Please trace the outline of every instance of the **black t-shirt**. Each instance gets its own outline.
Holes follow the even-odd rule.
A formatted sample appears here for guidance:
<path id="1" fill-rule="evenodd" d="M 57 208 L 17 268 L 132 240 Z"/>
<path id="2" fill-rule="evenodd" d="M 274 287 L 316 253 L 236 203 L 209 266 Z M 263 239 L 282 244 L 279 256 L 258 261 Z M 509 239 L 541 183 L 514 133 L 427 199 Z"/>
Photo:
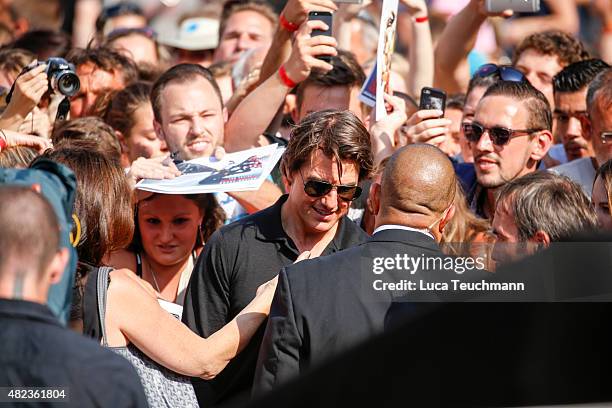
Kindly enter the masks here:
<path id="1" fill-rule="evenodd" d="M 281 208 L 288 196 L 284 195 L 273 206 L 226 226 L 215 232 L 205 247 L 195 266 L 186 295 L 183 313 L 183 322 L 199 335 L 207 337 L 220 329 L 237 315 L 254 297 L 259 286 L 276 276 L 282 267 L 292 264 L 300 254 L 295 245 L 282 228 L 281 217 Z M 248 345 L 214 380 L 208 381 L 194 379 L 194 386 L 201 406 L 208 406 L 237 396 L 241 393 L 250 394 L 259 348 L 265 329 L 265 322 Z M 321 255 L 327 255 L 356 245 L 367 239 L 366 233 L 345 216 L 340 222 L 336 235 Z"/>

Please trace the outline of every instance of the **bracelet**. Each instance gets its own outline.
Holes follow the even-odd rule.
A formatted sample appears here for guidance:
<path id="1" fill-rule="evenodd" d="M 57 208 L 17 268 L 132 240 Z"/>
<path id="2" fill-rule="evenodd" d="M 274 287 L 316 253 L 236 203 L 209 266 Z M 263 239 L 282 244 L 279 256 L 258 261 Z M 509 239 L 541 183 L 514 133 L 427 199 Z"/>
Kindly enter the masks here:
<path id="1" fill-rule="evenodd" d="M 3 130 L 1 128 L 0 131 L 2 135 L 1 137 L 0 135 L 0 151 L 5 150 L 8 144 L 7 143 L 6 136 Z"/>
<path id="2" fill-rule="evenodd" d="M 414 19 L 414 22 L 417 23 L 427 22 L 428 20 L 428 16 L 424 16 L 422 17 L 418 17 Z"/>
<path id="3" fill-rule="evenodd" d="M 298 30 L 299 26 L 297 24 L 290 22 L 285 18 L 283 14 L 280 14 L 279 19 L 280 24 L 282 28 L 289 32 L 294 32 Z"/>
<path id="4" fill-rule="evenodd" d="M 281 79 L 281 80 L 284 84 L 286 86 L 289 88 L 295 88 L 298 84 L 289 78 L 289 77 L 286 72 L 284 65 L 282 65 L 279 70 L 279 75 Z"/>

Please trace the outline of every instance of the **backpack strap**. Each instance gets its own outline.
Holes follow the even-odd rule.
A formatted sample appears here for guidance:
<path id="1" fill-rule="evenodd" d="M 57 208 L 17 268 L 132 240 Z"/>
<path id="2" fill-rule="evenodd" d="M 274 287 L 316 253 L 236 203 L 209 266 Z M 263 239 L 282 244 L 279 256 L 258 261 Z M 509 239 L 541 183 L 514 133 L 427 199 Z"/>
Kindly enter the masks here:
<path id="1" fill-rule="evenodd" d="M 97 295 L 98 315 L 100 323 L 101 328 L 103 345 L 106 347 L 108 346 L 106 333 L 105 322 L 105 313 L 107 297 L 107 292 L 109 284 L 110 278 L 110 272 L 114 270 L 114 269 L 110 267 L 103 266 L 99 268 L 97 278 L 97 282 L 96 289 Z"/>

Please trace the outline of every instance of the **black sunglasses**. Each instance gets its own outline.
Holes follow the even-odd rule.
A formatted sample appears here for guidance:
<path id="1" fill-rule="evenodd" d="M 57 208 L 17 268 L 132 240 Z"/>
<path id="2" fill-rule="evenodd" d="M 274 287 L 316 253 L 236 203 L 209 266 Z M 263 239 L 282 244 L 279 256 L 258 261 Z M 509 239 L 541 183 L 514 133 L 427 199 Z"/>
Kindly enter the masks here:
<path id="1" fill-rule="evenodd" d="M 544 129 L 510 129 L 497 126 L 490 128 L 488 128 L 477 122 L 473 122 L 471 123 L 464 123 L 463 126 L 464 135 L 468 141 L 476 143 L 480 140 L 485 131 L 487 131 L 492 141 L 495 145 L 502 146 L 507 144 L 511 138 L 518 136 L 525 136 Z"/>
<path id="2" fill-rule="evenodd" d="M 144 13 L 141 7 L 136 4 L 128 2 L 120 2 L 120 3 L 104 8 L 100 14 L 99 18 L 105 21 L 110 18 L 113 18 L 124 15 L 132 14 L 144 16 Z"/>
<path id="3" fill-rule="evenodd" d="M 335 185 L 325 181 L 313 180 L 305 181 L 300 171 L 300 173 L 304 186 L 304 191 L 309 197 L 318 198 L 324 196 L 335 188 L 339 198 L 345 201 L 351 201 L 359 198 L 362 192 L 362 188 L 356 185 Z"/>
<path id="4" fill-rule="evenodd" d="M 477 71 L 472 75 L 475 77 L 486 77 L 494 75 L 498 75 L 500 79 L 504 81 L 517 82 L 524 82 L 525 78 L 524 74 L 513 67 L 504 65 L 500 66 L 492 63 L 488 63 L 479 67 Z"/>

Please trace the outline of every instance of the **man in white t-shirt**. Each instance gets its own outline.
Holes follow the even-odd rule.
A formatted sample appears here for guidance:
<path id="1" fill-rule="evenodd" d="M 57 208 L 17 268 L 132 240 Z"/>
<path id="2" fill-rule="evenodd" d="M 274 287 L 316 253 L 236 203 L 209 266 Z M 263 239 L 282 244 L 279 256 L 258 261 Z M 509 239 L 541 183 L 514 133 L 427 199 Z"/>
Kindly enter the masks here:
<path id="1" fill-rule="evenodd" d="M 609 68 L 608 64 L 598 59 L 590 59 L 571 64 L 563 69 L 560 73 L 555 76 L 553 81 L 555 104 L 554 116 L 557 124 L 556 128 L 557 136 L 563 143 L 569 162 L 553 168 L 552 172 L 564 175 L 581 185 L 585 192 L 590 196 L 597 166 L 593 145 L 590 137 L 586 133 L 581 123 L 587 119 L 587 93 L 589 85 L 600 72 Z"/>

